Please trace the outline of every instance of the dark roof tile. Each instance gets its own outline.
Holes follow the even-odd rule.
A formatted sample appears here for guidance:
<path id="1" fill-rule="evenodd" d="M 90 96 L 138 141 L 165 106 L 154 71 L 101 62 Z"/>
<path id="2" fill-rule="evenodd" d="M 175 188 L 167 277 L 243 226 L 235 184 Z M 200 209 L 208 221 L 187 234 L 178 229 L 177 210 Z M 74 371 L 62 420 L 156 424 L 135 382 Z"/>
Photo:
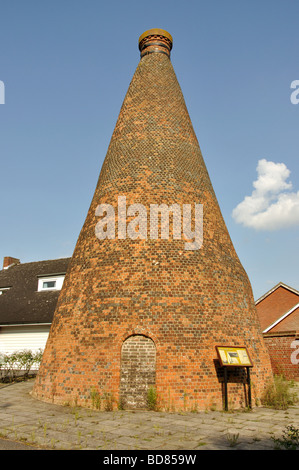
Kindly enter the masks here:
<path id="1" fill-rule="evenodd" d="M 11 287 L 0 296 L 0 325 L 40 323 L 51 323 L 60 291 L 51 291 L 37 292 L 38 282 L 38 277 L 45 275 L 66 273 L 70 258 L 62 258 L 60 259 L 34 262 L 15 265 L 0 271 L 0 289 L 6 287 Z"/>

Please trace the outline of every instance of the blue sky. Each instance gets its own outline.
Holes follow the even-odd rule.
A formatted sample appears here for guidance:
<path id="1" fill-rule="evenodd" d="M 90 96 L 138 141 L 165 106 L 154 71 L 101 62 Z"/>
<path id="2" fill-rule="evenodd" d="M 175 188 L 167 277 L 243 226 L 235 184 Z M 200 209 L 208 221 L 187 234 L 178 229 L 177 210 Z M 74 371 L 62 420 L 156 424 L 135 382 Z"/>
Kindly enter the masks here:
<path id="1" fill-rule="evenodd" d="M 299 78 L 298 53 L 298 30 L 299 2 L 295 0 L 276 1 L 262 0 L 153 1 L 145 3 L 138 1 L 65 0 L 46 2 L 16 0 L 0 2 L 0 80 L 5 84 L 5 104 L 0 105 L 1 212 L 0 261 L 5 256 L 14 256 L 25 262 L 71 256 L 86 215 L 124 96 L 139 61 L 138 38 L 145 30 L 156 27 L 165 29 L 173 35 L 174 43 L 171 57 L 225 221 L 240 259 L 249 276 L 256 299 L 281 281 L 299 290 L 298 250 L 299 236 L 298 196 L 299 186 L 299 105 L 291 103 L 291 83 Z"/>

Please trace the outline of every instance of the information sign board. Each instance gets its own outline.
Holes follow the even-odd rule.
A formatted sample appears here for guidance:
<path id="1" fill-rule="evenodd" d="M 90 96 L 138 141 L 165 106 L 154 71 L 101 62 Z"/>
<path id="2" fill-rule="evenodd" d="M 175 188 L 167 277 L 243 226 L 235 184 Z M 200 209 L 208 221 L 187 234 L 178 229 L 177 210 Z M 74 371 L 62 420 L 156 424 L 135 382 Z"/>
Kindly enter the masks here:
<path id="1" fill-rule="evenodd" d="M 216 346 L 218 357 L 222 366 L 247 367 L 251 367 L 253 366 L 246 347 L 236 347 L 220 346 Z"/>

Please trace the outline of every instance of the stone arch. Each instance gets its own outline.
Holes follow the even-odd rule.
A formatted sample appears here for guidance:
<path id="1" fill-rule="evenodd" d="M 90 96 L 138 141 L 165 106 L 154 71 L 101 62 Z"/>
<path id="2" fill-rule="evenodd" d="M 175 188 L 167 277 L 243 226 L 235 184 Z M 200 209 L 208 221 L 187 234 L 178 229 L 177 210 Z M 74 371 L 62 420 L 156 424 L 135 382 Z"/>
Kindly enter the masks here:
<path id="1" fill-rule="evenodd" d="M 120 399 L 122 406 L 127 409 L 144 409 L 147 405 L 147 394 L 150 387 L 155 387 L 156 377 L 156 347 L 154 341 L 150 338 L 143 335 L 138 334 L 129 336 L 123 343 L 121 350 L 121 363 L 120 386 Z"/>

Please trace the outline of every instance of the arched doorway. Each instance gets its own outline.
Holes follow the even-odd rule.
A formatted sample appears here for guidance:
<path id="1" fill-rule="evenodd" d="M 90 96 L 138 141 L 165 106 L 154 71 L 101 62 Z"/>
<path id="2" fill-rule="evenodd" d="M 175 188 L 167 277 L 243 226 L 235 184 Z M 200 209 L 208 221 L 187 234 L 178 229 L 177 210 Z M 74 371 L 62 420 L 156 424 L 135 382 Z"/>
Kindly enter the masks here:
<path id="1" fill-rule="evenodd" d="M 122 406 L 127 409 L 143 409 L 147 407 L 147 395 L 150 387 L 155 387 L 156 371 L 156 350 L 155 343 L 148 337 L 141 335 L 133 335 L 126 339 L 122 345 L 121 356 L 120 394 L 120 398 Z"/>

